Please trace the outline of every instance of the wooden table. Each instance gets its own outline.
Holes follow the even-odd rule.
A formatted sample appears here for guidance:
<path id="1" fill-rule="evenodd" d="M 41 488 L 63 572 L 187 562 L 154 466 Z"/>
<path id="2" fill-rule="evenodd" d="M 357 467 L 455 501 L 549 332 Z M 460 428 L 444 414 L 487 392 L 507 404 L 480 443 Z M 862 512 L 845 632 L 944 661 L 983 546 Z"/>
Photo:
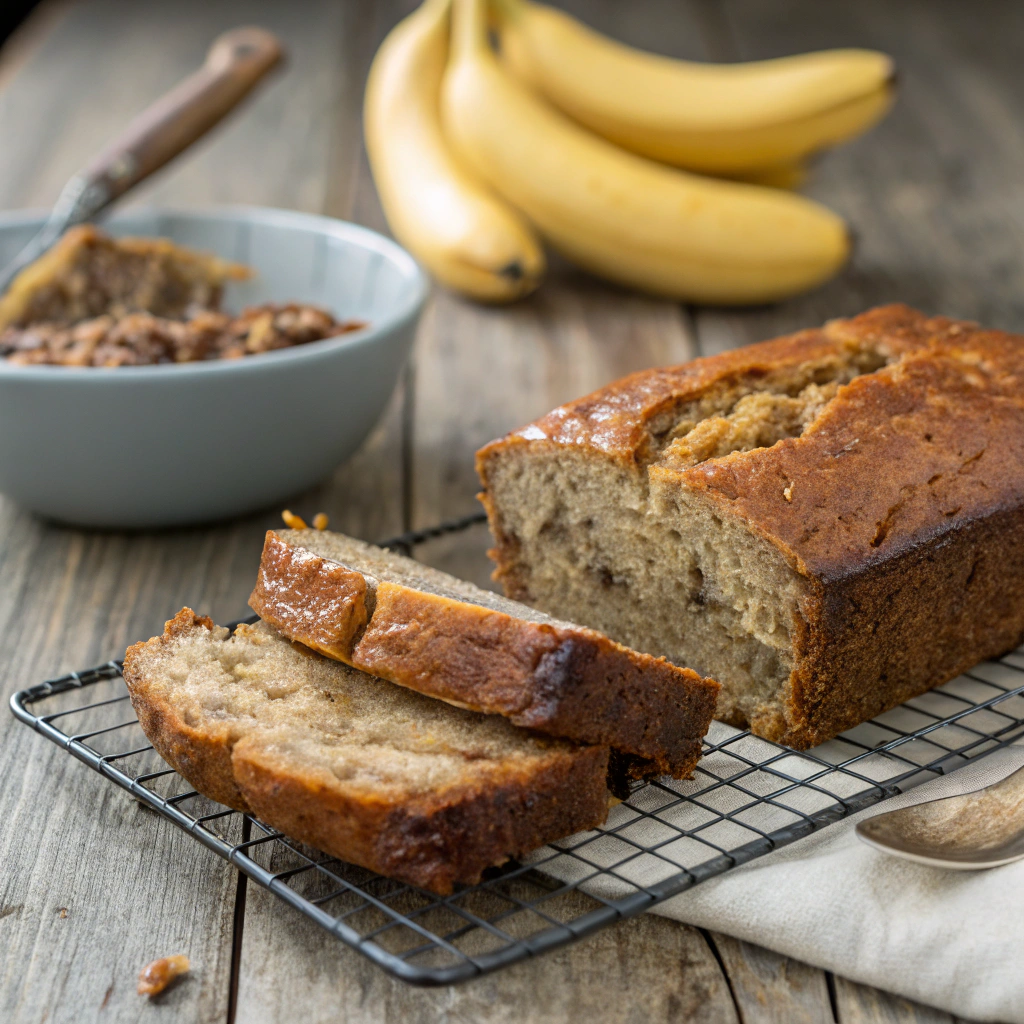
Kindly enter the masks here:
<path id="1" fill-rule="evenodd" d="M 1008 328 L 1024 325 L 1024 211 L 1018 172 L 1024 165 L 1024 101 L 1011 40 L 1022 36 L 1024 8 L 996 2 L 862 0 L 824 5 L 812 0 L 571 0 L 590 24 L 632 43 L 680 56 L 728 60 L 840 45 L 873 45 L 895 54 L 903 72 L 903 93 L 894 115 L 871 136 L 824 160 L 809 190 L 849 217 L 861 242 L 852 266 L 834 283 L 800 300 L 744 312 L 689 308 L 616 289 L 559 265 L 536 296 L 510 309 L 484 309 L 439 291 L 424 317 L 412 363 L 385 417 L 359 454 L 328 483 L 292 504 L 303 513 L 325 510 L 335 528 L 376 539 L 475 509 L 472 453 L 478 445 L 562 402 L 637 368 L 686 360 L 894 299 Z M 466 1021 L 949 1022 L 951 1018 L 740 942 L 647 915 L 555 953 L 453 989 L 417 991 L 391 979 L 88 770 L 3 713 L 0 720 L 0 1019 L 7 1021 Z M 280 33 L 292 53 L 291 67 L 215 137 L 139 193 L 138 201 L 198 206 L 236 201 L 324 212 L 386 230 L 362 152 L 359 109 L 368 60 L 410 0 L 290 0 L 278 3 L 184 0 L 159 4 L 99 1 L 44 4 L 0 56 L 0 208 L 48 205 L 65 179 L 141 107 L 195 66 L 218 30 L 257 21 Z M 187 603 L 223 622 L 244 612 L 264 531 L 278 521 L 274 511 L 216 527 L 137 535 L 81 532 L 47 525 L 0 499 L 0 663 L 5 697 L 16 688 L 117 655 Z M 148 960 L 179 951 L 192 957 L 193 973 L 155 1005 L 134 994 L 136 971 Z M 432 562 L 481 579 L 483 559 L 439 543 L 426 552 Z"/>

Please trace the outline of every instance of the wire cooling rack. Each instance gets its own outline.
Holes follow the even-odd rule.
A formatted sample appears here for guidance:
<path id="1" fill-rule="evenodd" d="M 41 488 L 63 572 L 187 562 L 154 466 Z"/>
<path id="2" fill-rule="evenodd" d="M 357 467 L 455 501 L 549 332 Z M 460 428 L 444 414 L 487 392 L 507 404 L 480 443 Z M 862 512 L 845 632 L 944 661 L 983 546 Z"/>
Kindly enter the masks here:
<path id="1" fill-rule="evenodd" d="M 482 883 L 443 898 L 335 860 L 289 839 L 251 817 L 208 801 L 165 765 L 146 740 L 133 713 L 117 661 L 21 690 L 10 703 L 17 717 L 181 828 L 337 937 L 404 981 L 426 985 L 458 982 L 554 948 L 645 910 L 703 881 L 788 844 L 846 816 L 1024 736 L 1024 652 L 1024 648 L 975 669 L 808 752 L 796 752 L 715 722 L 693 780 L 681 782 L 665 779 L 639 786 L 611 811 L 605 826 L 545 847 L 524 861 L 492 871 Z M 386 545 L 411 554 L 424 541 L 464 529 L 482 518 L 479 514 L 394 539 Z"/>

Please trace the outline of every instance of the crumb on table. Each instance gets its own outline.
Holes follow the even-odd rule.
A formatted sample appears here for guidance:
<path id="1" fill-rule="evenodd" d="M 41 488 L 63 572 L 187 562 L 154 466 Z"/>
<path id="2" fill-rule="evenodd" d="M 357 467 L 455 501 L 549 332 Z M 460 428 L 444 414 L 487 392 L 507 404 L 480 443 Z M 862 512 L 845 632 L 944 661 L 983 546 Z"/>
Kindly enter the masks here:
<path id="1" fill-rule="evenodd" d="M 144 966 L 139 973 L 137 991 L 139 995 L 155 996 L 163 992 L 175 979 L 189 971 L 190 963 L 188 956 L 178 954 L 158 959 Z"/>

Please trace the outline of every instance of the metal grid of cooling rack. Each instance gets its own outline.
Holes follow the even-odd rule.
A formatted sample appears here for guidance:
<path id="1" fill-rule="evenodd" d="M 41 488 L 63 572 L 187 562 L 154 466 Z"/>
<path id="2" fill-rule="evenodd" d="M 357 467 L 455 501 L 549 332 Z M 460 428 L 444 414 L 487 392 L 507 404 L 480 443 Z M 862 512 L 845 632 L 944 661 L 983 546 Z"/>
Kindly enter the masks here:
<path id="1" fill-rule="evenodd" d="M 666 779 L 641 785 L 611 811 L 605 826 L 544 847 L 522 863 L 508 863 L 478 884 L 443 898 L 343 863 L 293 841 L 255 819 L 208 801 L 165 765 L 146 740 L 131 709 L 118 661 L 48 682 L 15 693 L 10 706 L 17 717 L 181 828 L 331 933 L 404 981 L 426 985 L 458 982 L 578 939 L 864 808 L 1024 736 L 1024 652 L 1024 647 L 976 669 L 808 752 L 796 752 L 715 722 L 693 780 L 681 782 Z M 388 546 L 408 552 L 426 540 L 466 528 L 482 517 L 473 516 L 394 539 Z"/>

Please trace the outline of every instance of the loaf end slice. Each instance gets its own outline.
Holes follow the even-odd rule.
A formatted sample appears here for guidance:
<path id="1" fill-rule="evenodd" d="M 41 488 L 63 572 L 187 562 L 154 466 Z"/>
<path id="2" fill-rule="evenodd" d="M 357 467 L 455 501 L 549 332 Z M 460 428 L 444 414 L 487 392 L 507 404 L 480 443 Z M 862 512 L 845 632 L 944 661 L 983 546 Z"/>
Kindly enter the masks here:
<path id="1" fill-rule="evenodd" d="M 126 654 L 124 675 L 142 727 L 159 753 L 200 792 L 227 805 L 254 813 L 267 824 L 343 860 L 442 894 L 459 884 L 474 884 L 485 869 L 556 839 L 603 823 L 607 813 L 608 747 L 572 744 L 527 732 L 498 717 L 475 714 L 389 684 L 289 641 L 264 623 L 239 626 L 233 634 L 184 608 L 166 627 L 163 635 L 133 646 Z"/>
<path id="2" fill-rule="evenodd" d="M 718 684 L 660 658 L 634 651 L 591 629 L 565 622 L 388 551 L 327 531 L 269 531 L 250 607 L 287 636 L 374 675 L 462 707 L 509 718 L 515 724 L 584 743 L 607 744 L 630 757 L 622 761 L 634 778 L 663 773 L 688 778 L 700 755 L 702 739 L 713 715 Z"/>

